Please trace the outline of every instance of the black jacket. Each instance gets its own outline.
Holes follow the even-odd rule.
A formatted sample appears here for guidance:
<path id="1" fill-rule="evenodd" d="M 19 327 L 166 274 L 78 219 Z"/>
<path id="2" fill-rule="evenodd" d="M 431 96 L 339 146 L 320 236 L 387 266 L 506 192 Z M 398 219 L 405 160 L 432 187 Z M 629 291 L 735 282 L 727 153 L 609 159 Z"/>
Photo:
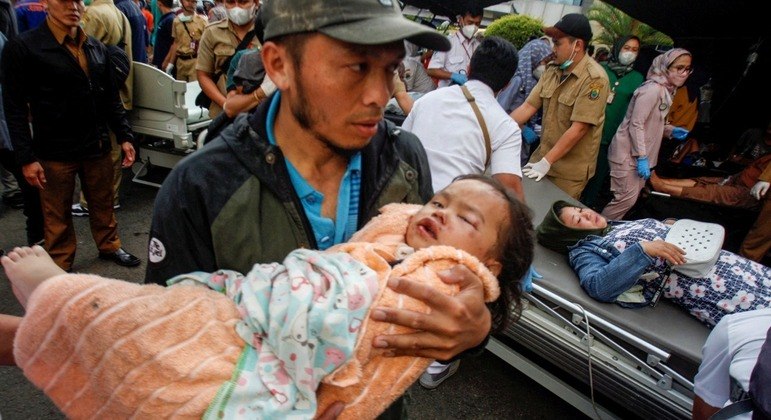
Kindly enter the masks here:
<path id="1" fill-rule="evenodd" d="M 46 22 L 37 28 L 21 34 L 7 44 L 3 52 L 1 73 L 3 90 L 3 99 L 8 127 L 19 164 L 24 165 L 39 159 L 58 161 L 72 161 L 102 156 L 110 151 L 111 147 L 108 135 L 108 125 L 115 133 L 119 143 L 132 139 L 130 128 L 117 89 L 111 88 L 108 79 L 109 66 L 106 46 L 89 36 L 83 46 L 88 62 L 89 75 L 85 74 L 72 54 L 57 42 Z M 28 110 L 32 117 L 33 135 L 30 131 L 28 123 Z"/>
<path id="2" fill-rule="evenodd" d="M 156 198 L 153 217 L 146 281 L 161 284 L 173 276 L 194 271 L 215 271 L 219 269 L 230 269 L 246 273 L 256 263 L 280 262 L 293 250 L 300 247 L 316 249 L 315 237 L 302 205 L 292 185 L 280 147 L 268 143 L 264 125 L 270 100 L 266 100 L 249 116 L 242 114 L 213 141 L 181 162 L 167 177 Z M 382 121 L 376 135 L 362 151 L 362 168 L 360 202 L 358 222 L 360 227 L 378 213 L 378 209 L 387 203 L 400 202 L 424 203 L 432 196 L 430 171 L 425 153 L 419 140 L 412 134 L 401 130 L 388 121 Z"/>

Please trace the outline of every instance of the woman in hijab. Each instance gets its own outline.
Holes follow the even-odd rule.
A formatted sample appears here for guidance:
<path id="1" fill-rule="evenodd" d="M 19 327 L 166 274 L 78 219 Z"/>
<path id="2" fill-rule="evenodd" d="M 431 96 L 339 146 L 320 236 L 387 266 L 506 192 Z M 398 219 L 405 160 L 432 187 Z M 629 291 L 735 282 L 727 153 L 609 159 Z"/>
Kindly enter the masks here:
<path id="1" fill-rule="evenodd" d="M 672 136 L 675 128 L 667 123 L 666 118 L 676 89 L 683 86 L 691 72 L 692 56 L 686 49 L 675 48 L 658 56 L 654 59 L 646 80 L 635 92 L 623 120 L 611 142 L 608 153 L 613 199 L 602 211 L 603 216 L 613 220 L 621 219 L 635 203 L 650 174 L 651 168 L 656 166 L 663 135 Z"/>
<path id="2" fill-rule="evenodd" d="M 537 38 L 526 43 L 518 53 L 518 66 L 508 85 L 498 93 L 497 100 L 506 112 L 510 113 L 525 101 L 545 69 L 546 63 L 552 58 L 552 50 L 550 42 L 542 38 Z M 522 130 L 522 149 L 520 155 L 522 165 L 528 162 L 530 154 L 531 146 L 538 138 L 533 126 L 539 122 L 535 115 Z"/>
<path id="3" fill-rule="evenodd" d="M 687 255 L 678 247 L 664 241 L 670 228 L 667 224 L 651 219 L 647 219 L 609 224 L 605 218 L 588 208 L 577 207 L 564 201 L 557 201 L 536 230 L 538 242 L 546 248 L 568 255 L 571 266 L 578 276 L 582 288 L 593 298 L 603 302 L 614 302 L 625 307 L 637 307 L 649 305 L 665 280 L 662 296 L 680 306 L 709 327 L 714 326 L 724 315 L 767 307 L 771 301 L 771 269 L 762 265 L 727 251 L 721 250 L 716 262 L 705 278 L 694 278 L 669 269 L 670 265 L 685 264 Z"/>
<path id="4" fill-rule="evenodd" d="M 644 82 L 644 76 L 639 72 L 633 69 L 641 45 L 640 38 L 630 35 L 617 39 L 607 60 L 600 63 L 608 74 L 610 91 L 605 112 L 605 118 L 596 168 L 594 176 L 587 185 L 583 193 L 582 202 L 593 208 L 596 204 L 601 192 L 607 192 L 603 188 L 610 170 L 607 157 L 610 144 L 626 113 L 634 91 Z"/>

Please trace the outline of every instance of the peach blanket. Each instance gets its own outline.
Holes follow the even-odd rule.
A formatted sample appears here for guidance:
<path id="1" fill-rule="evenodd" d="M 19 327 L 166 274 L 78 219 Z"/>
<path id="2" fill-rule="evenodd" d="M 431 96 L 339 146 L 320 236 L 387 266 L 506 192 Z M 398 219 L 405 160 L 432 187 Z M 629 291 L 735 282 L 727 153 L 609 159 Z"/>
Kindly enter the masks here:
<path id="1" fill-rule="evenodd" d="M 15 339 L 15 358 L 27 377 L 45 392 L 69 418 L 115 418 L 202 417 L 224 383 L 230 379 L 245 343 L 236 333 L 234 326 L 242 318 L 232 301 L 224 295 L 204 288 L 179 285 L 167 288 L 109 280 L 96 276 L 74 274 L 58 276 L 45 282 L 31 296 L 27 313 Z M 390 306 L 428 313 L 429 309 L 421 302 L 395 293 L 383 285 L 392 277 L 406 277 L 427 282 L 443 293 L 456 294 L 457 286 L 448 286 L 437 277 L 437 272 L 458 264 L 466 265 L 484 281 L 486 301 L 497 299 L 499 292 L 497 280 L 476 258 L 454 248 L 439 246 L 412 252 L 403 242 L 408 220 L 420 207 L 393 203 L 381 209 L 381 215 L 372 220 L 347 243 L 336 247 L 334 251 L 346 252 L 376 271 L 380 287 L 372 307 Z M 381 350 L 372 348 L 372 339 L 378 335 L 411 332 L 409 328 L 373 321 L 366 316 L 357 339 L 354 356 L 322 381 L 317 393 L 319 413 L 337 400 L 347 405 L 340 418 L 374 418 L 419 377 L 431 360 L 417 357 L 386 357 Z M 389 264 L 404 259 L 392 268 Z"/>

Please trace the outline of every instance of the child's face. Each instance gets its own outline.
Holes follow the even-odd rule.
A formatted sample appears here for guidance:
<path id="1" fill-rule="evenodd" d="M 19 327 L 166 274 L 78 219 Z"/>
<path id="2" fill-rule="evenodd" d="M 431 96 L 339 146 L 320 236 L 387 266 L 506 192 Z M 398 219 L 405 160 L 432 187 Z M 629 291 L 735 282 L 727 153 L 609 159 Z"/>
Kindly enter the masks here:
<path id="1" fill-rule="evenodd" d="M 489 267 L 488 261 L 497 259 L 499 253 L 494 250 L 500 231 L 507 228 L 506 222 L 509 212 L 508 205 L 504 198 L 490 186 L 482 182 L 474 180 L 460 180 L 453 183 L 437 194 L 417 213 L 411 218 L 407 230 L 406 241 L 409 246 L 418 249 L 434 245 L 446 245 L 461 249 L 478 258 Z"/>

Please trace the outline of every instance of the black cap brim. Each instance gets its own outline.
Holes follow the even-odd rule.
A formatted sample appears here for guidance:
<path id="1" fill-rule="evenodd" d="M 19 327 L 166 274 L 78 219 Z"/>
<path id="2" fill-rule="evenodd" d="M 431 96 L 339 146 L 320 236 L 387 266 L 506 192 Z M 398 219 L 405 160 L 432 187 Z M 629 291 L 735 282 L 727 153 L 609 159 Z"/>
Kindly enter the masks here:
<path id="1" fill-rule="evenodd" d="M 426 26 L 410 21 L 399 15 L 391 17 L 379 17 L 320 28 L 317 31 L 335 39 L 356 44 L 369 45 L 375 45 L 384 44 L 405 39 L 419 46 L 428 48 L 437 51 L 448 51 L 451 46 L 447 37 Z"/>

